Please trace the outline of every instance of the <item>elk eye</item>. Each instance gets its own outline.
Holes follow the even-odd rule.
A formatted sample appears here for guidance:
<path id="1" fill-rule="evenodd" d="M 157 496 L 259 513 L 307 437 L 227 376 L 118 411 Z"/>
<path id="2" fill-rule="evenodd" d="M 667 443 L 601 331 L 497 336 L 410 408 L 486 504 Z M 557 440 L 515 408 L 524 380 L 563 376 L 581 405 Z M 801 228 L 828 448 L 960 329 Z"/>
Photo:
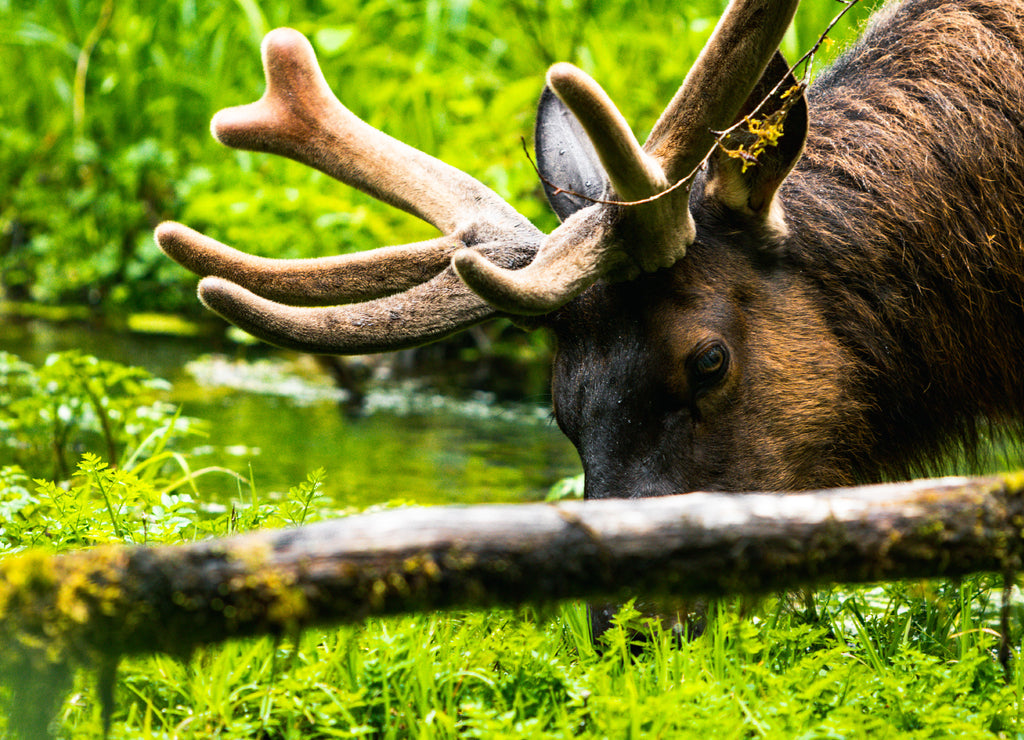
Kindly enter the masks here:
<path id="1" fill-rule="evenodd" d="M 719 381 L 723 376 L 728 366 L 728 352 L 722 344 L 714 343 L 702 348 L 694 355 L 691 366 L 695 385 L 701 390 L 705 390 Z"/>

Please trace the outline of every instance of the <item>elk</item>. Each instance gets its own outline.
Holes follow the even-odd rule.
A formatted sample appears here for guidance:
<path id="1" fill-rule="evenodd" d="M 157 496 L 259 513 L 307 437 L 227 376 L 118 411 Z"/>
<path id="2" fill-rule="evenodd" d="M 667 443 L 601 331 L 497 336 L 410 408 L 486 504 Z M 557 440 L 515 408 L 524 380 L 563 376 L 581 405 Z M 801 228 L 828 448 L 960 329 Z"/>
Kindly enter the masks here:
<path id="1" fill-rule="evenodd" d="M 535 149 L 549 199 L 562 224 L 545 235 L 481 182 L 368 126 L 331 93 L 305 37 L 287 28 L 270 32 L 261 48 L 268 87 L 259 102 L 218 112 L 211 130 L 224 145 L 290 157 L 434 224 L 443 235 L 425 242 L 310 260 L 275 260 L 242 253 L 174 222 L 158 226 L 156 240 L 169 256 L 202 277 L 198 296 L 208 308 L 271 344 L 314 353 L 347 354 L 388 351 L 434 341 L 497 315 L 553 332 L 557 343 L 551 379 L 556 420 L 582 456 L 586 498 L 653 496 L 690 491 L 799 490 L 910 475 L 927 468 L 952 448 L 970 451 L 988 428 L 1019 430 L 1024 399 L 1024 113 L 1024 0 L 904 0 L 877 11 L 860 40 L 808 88 L 795 84 L 777 50 L 799 0 L 732 0 L 693 67 L 642 147 L 599 84 L 570 64 L 552 66 L 538 112 Z M 751 123 L 774 117 L 783 122 L 754 163 L 735 154 L 752 143 Z"/>

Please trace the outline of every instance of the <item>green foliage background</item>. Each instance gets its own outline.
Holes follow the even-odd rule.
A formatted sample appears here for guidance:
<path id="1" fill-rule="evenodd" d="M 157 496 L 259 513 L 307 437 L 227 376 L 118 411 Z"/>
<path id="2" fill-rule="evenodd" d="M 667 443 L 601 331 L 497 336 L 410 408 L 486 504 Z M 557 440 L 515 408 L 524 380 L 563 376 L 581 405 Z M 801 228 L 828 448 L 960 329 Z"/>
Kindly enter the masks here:
<path id="1" fill-rule="evenodd" d="M 289 161 L 222 149 L 206 133 L 213 112 L 260 96 L 259 40 L 270 27 L 292 25 L 312 37 L 327 76 L 344 103 L 372 124 L 481 178 L 546 230 L 554 225 L 518 140 L 529 135 L 546 66 L 563 59 L 582 65 L 608 89 L 642 139 L 698 52 L 726 1 L 608 0 L 397 0 L 335 3 L 310 0 L 0 0 L 0 290 L 9 300 L 84 304 L 109 313 L 151 309 L 197 312 L 192 277 L 166 260 L 152 243 L 151 230 L 162 219 L 178 219 L 238 247 L 273 256 L 313 256 L 410 241 L 430 234 L 430 228 Z M 1020 591 L 1012 592 L 1011 662 L 1005 675 L 999 663 L 999 581 L 979 576 L 959 583 L 895 584 L 873 589 L 825 589 L 798 606 L 788 596 L 715 605 L 706 635 L 678 646 L 657 626 L 627 612 L 600 653 L 591 643 L 582 605 L 565 605 L 552 614 L 495 612 L 414 616 L 275 640 L 242 641 L 205 649 L 183 663 L 160 655 L 123 664 L 115 689 L 113 737 L 694 737 L 1021 737 L 1024 676 L 1019 660 Z M 0 431 L 15 447 L 20 465 L 0 468 L 0 556 L 39 546 L 54 552 L 104 542 L 174 542 L 343 514 L 320 497 L 319 471 L 282 499 L 268 500 L 243 480 L 231 508 L 209 504 L 200 493 L 207 470 L 196 470 L 178 446 L 200 426 L 158 403 L 159 384 L 139 372 L 72 352 L 35 368 L 10 355 L 0 356 Z M 91 672 L 79 672 L 54 726 L 58 737 L 101 737 L 100 695 Z M 791 56 L 809 46 L 840 5 L 826 0 L 806 0 L 784 47 Z M 839 49 L 870 9 L 866 3 L 834 35 Z M 636 655 L 627 642 L 630 629 L 648 630 L 653 639 Z"/>
<path id="2" fill-rule="evenodd" d="M 519 141 L 531 135 L 534 108 L 548 64 L 565 59 L 583 66 L 605 86 L 643 138 L 681 80 L 725 4 L 723 0 L 551 0 L 486 3 L 479 0 L 378 0 L 337 2 L 266 0 L 0 0 L 0 48 L 5 70 L 0 82 L 0 289 L 9 300 L 85 304 L 108 311 L 153 310 L 200 312 L 192 294 L 193 279 L 159 253 L 152 241 L 152 228 L 163 219 L 177 219 L 235 246 L 273 256 L 314 256 L 406 242 L 432 235 L 432 228 L 289 161 L 224 150 L 208 135 L 208 123 L 215 110 L 255 100 L 263 90 L 258 47 L 263 33 L 281 24 L 295 27 L 312 37 L 326 75 L 343 102 L 371 124 L 480 178 L 546 230 L 554 225 Z M 840 4 L 817 0 L 805 3 L 784 47 L 792 54 L 809 46 Z M 832 35 L 841 42 L 869 10 L 867 2 Z"/>

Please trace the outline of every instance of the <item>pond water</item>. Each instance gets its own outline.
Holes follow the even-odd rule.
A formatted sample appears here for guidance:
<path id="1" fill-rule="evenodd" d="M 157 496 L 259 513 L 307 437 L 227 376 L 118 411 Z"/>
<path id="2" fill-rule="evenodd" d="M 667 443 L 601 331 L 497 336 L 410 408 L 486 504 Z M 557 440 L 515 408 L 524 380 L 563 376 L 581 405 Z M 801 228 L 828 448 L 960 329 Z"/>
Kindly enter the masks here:
<path id="1" fill-rule="evenodd" d="M 555 481 L 580 472 L 577 454 L 549 419 L 548 409 L 541 402 L 499 403 L 486 395 L 467 393 L 457 397 L 441 395 L 422 384 L 371 385 L 362 414 L 344 414 L 337 389 L 311 359 L 258 346 L 215 345 L 210 339 L 177 338 L 97 330 L 80 325 L 4 321 L 0 323 L 0 348 L 37 365 L 51 352 L 74 348 L 101 358 L 143 367 L 172 384 L 168 400 L 181 406 L 183 414 L 209 421 L 209 435 L 190 450 L 192 466 L 221 465 L 253 479 L 258 496 L 274 496 L 285 492 L 319 467 L 326 469 L 324 492 L 339 506 L 364 507 L 378 502 L 401 500 L 425 504 L 450 503 L 512 502 L 542 499 Z M 238 484 L 228 476 L 210 475 L 202 480 L 201 491 L 215 499 L 239 495 Z"/>

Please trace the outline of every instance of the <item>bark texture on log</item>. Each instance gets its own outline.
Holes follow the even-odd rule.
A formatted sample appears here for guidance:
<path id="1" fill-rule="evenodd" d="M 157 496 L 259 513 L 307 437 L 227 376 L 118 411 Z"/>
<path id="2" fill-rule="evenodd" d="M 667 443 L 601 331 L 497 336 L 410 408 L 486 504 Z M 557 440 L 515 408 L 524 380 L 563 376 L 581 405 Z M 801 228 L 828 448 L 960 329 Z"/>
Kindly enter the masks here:
<path id="1" fill-rule="evenodd" d="M 410 611 L 540 603 L 573 598 L 616 600 L 635 596 L 680 598 L 769 591 L 825 582 L 848 583 L 922 577 L 956 576 L 979 571 L 1018 571 L 1024 546 L 1024 475 L 975 479 L 955 478 L 794 494 L 691 494 L 653 499 L 545 504 L 412 508 L 355 516 L 293 529 L 267 531 L 180 546 L 105 548 L 59 556 L 31 553 L 0 561 L 0 643 L 77 661 L 115 660 L 120 655 L 161 651 L 182 656 L 200 644 Z"/>

